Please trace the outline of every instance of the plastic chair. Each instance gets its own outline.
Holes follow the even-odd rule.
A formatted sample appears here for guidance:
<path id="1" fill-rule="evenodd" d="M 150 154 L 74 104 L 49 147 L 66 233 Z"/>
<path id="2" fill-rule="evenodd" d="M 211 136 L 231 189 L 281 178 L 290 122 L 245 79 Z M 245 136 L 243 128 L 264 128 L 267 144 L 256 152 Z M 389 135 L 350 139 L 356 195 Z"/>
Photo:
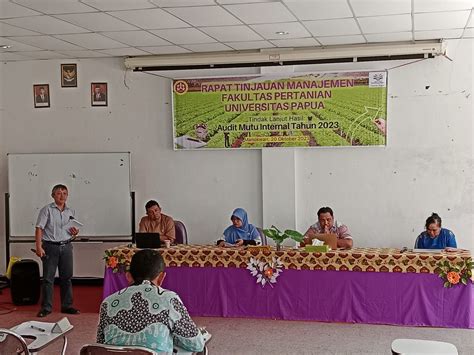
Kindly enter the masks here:
<path id="1" fill-rule="evenodd" d="M 454 355 L 458 355 L 457 348 L 452 344 L 446 342 L 432 341 L 428 340 L 410 339 L 397 339 L 392 342 L 391 346 L 392 354 L 395 355 L 410 355 L 433 354 Z"/>
<path id="2" fill-rule="evenodd" d="M 8 329 L 0 328 L 0 354 L 18 354 L 29 355 L 30 353 L 26 342 L 22 336 Z"/>
<path id="3" fill-rule="evenodd" d="M 82 347 L 80 351 L 80 355 L 99 355 L 122 354 L 147 355 L 155 355 L 159 354 L 159 353 L 147 348 L 139 346 L 118 346 L 112 345 L 102 344 L 96 343 L 98 344 L 87 344 Z"/>
<path id="4" fill-rule="evenodd" d="M 174 221 L 175 227 L 175 238 L 176 236 L 175 243 L 178 244 L 188 244 L 187 231 L 185 226 L 183 222 L 179 221 L 175 220 L 177 221 Z"/>

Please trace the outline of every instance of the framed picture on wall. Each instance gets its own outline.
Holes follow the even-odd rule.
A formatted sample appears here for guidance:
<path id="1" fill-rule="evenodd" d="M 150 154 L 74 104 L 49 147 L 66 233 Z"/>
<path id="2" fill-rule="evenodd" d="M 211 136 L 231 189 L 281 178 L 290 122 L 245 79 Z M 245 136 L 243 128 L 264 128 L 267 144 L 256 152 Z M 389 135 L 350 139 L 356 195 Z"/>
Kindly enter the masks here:
<path id="1" fill-rule="evenodd" d="M 77 64 L 61 64 L 61 87 L 77 87 Z"/>
<path id="2" fill-rule="evenodd" d="M 91 83 L 91 106 L 107 106 L 107 101 L 108 94 L 107 87 L 107 83 Z"/>
<path id="3" fill-rule="evenodd" d="M 43 108 L 50 107 L 50 99 L 49 84 L 35 84 L 34 86 L 33 84 L 34 103 L 34 107 L 37 108 Z"/>

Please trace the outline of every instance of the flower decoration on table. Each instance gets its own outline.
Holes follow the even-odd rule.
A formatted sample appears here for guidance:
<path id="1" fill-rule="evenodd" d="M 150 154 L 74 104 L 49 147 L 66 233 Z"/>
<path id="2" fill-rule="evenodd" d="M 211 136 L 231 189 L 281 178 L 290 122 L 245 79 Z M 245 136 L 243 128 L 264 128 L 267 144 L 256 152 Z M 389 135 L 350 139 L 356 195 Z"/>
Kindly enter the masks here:
<path id="1" fill-rule="evenodd" d="M 259 260 L 255 258 L 251 257 L 247 265 L 247 269 L 250 270 L 251 275 L 257 277 L 257 283 L 260 283 L 263 287 L 267 284 L 272 287 L 277 281 L 278 277 L 282 271 L 283 267 L 283 263 L 281 262 L 280 258 L 273 257 L 271 262 L 263 261 Z"/>
<path id="2" fill-rule="evenodd" d="M 127 258 L 122 254 L 114 252 L 114 250 L 106 250 L 103 259 L 105 260 L 106 266 L 112 269 L 114 273 L 128 271 L 129 267 L 129 262 L 127 262 Z"/>
<path id="3" fill-rule="evenodd" d="M 472 270 L 474 267 L 474 263 L 471 257 L 452 264 L 448 260 L 442 261 L 437 264 L 438 268 L 436 271 L 438 273 L 439 277 L 443 279 L 444 283 L 444 287 L 449 288 L 455 285 L 460 284 L 467 285 L 472 277 Z"/>
<path id="4" fill-rule="evenodd" d="M 265 236 L 274 240 L 275 241 L 277 250 L 279 251 L 281 247 L 281 244 L 288 238 L 295 240 L 297 242 L 301 243 L 303 240 L 304 236 L 300 233 L 297 231 L 293 230 L 289 230 L 289 229 L 282 232 L 276 227 L 273 224 L 271 227 L 267 229 L 263 229 L 263 232 Z"/>

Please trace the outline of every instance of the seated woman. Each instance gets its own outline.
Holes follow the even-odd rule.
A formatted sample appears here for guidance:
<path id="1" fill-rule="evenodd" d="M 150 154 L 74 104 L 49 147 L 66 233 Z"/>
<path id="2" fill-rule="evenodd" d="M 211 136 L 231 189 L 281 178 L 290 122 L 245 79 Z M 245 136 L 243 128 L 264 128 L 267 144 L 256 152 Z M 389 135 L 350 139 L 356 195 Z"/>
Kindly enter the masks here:
<path id="1" fill-rule="evenodd" d="M 227 244 L 225 243 L 231 244 L 235 246 L 250 245 L 261 245 L 261 238 L 259 233 L 257 229 L 253 225 L 248 223 L 247 213 L 243 208 L 238 208 L 233 211 L 231 218 L 232 225 L 225 229 L 223 233 L 224 239 L 217 240 L 217 245 L 223 247 Z"/>
<path id="2" fill-rule="evenodd" d="M 422 232 L 417 238 L 415 244 L 415 248 L 420 249 L 443 249 L 448 247 L 453 248 L 457 248 L 457 245 L 454 233 L 447 229 L 441 227 L 441 219 L 438 214 L 432 212 L 432 215 L 427 218 L 425 225 L 426 231 Z"/>

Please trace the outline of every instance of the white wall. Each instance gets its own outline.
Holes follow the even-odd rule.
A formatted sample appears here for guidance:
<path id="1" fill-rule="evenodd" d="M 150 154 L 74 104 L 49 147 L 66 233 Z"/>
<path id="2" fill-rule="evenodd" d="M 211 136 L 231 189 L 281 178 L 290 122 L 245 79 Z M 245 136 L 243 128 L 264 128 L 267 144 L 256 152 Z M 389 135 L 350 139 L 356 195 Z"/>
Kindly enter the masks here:
<path id="1" fill-rule="evenodd" d="M 366 246 L 388 247 L 413 246 L 416 236 L 423 230 L 425 220 L 434 211 L 441 216 L 444 226 L 453 230 L 456 235 L 459 247 L 474 250 L 473 227 L 473 111 L 472 90 L 473 40 L 449 41 L 448 54 L 453 61 L 441 58 L 419 62 L 389 70 L 388 83 L 388 143 L 386 148 L 349 148 L 314 150 L 297 150 L 296 162 L 297 180 L 297 203 L 299 210 L 297 227 L 303 230 L 316 219 L 316 211 L 321 206 L 332 206 L 336 217 L 349 226 L 354 237 L 355 245 Z"/>
<path id="2" fill-rule="evenodd" d="M 278 154 L 261 154 L 260 150 L 173 152 L 170 91 L 168 79 L 141 73 L 124 73 L 121 59 L 95 59 L 78 61 L 79 87 L 61 89 L 59 75 L 60 61 L 41 61 L 0 64 L 0 192 L 7 192 L 6 153 L 39 152 L 91 152 L 130 151 L 132 164 L 132 189 L 136 191 L 137 219 L 143 214 L 143 205 L 148 199 L 157 198 L 165 212 L 186 223 L 191 243 L 209 243 L 219 236 L 228 224 L 231 211 L 236 207 L 246 207 L 252 223 L 262 226 L 262 221 L 274 223 L 273 217 L 291 214 L 288 226 L 275 222 L 283 228 L 296 228 L 303 232 L 314 222 L 316 210 L 323 205 L 333 206 L 338 219 L 349 225 L 354 235 L 356 246 L 411 246 L 416 236 L 422 229 L 424 220 L 433 210 L 440 214 L 446 226 L 456 233 L 460 246 L 473 249 L 473 174 L 472 40 L 448 42 L 449 55 L 454 61 L 440 58 L 403 66 L 389 71 L 389 125 L 388 148 L 346 148 L 296 149 L 294 159 L 280 159 L 281 169 L 293 169 L 294 174 L 286 173 L 273 179 L 266 176 L 262 183 L 262 166 L 278 166 Z M 90 85 L 92 81 L 109 82 L 109 107 L 90 107 Z M 32 87 L 33 83 L 50 83 L 51 109 L 33 109 Z M 276 191 L 289 188 L 287 204 L 272 203 L 275 199 L 263 196 L 262 191 Z M 4 205 L 0 203 L 0 246 L 2 251 L 5 235 Z M 5 269 L 4 255 L 0 259 L 0 271 Z"/>
<path id="3" fill-rule="evenodd" d="M 188 230 L 188 236 L 191 243 L 208 243 L 216 239 L 230 222 L 230 214 L 235 207 L 244 207 L 249 213 L 254 224 L 261 225 L 261 163 L 260 150 L 251 150 L 230 152 L 220 151 L 189 152 L 172 150 L 172 124 L 169 80 L 141 73 L 127 73 L 125 79 L 121 60 L 117 59 L 78 60 L 78 88 L 61 88 L 59 78 L 60 61 L 39 61 L 1 64 L 1 86 L 4 90 L 0 103 L 3 108 L 1 112 L 0 192 L 8 192 L 6 153 L 43 152 L 90 152 L 131 151 L 132 188 L 136 193 L 137 221 L 144 213 L 144 205 L 148 199 L 158 199 L 164 212 L 184 222 Z M 90 85 L 93 81 L 109 83 L 109 107 L 90 107 Z M 51 109 L 33 109 L 32 87 L 33 83 L 50 83 Z M 4 206 L 2 197 L 0 222 L 1 248 L 2 252 L 5 238 Z M 4 254 L 0 261 L 0 271 L 5 269 Z M 26 245 L 27 257 L 32 255 Z M 106 204 L 107 200 L 96 202 Z"/>

